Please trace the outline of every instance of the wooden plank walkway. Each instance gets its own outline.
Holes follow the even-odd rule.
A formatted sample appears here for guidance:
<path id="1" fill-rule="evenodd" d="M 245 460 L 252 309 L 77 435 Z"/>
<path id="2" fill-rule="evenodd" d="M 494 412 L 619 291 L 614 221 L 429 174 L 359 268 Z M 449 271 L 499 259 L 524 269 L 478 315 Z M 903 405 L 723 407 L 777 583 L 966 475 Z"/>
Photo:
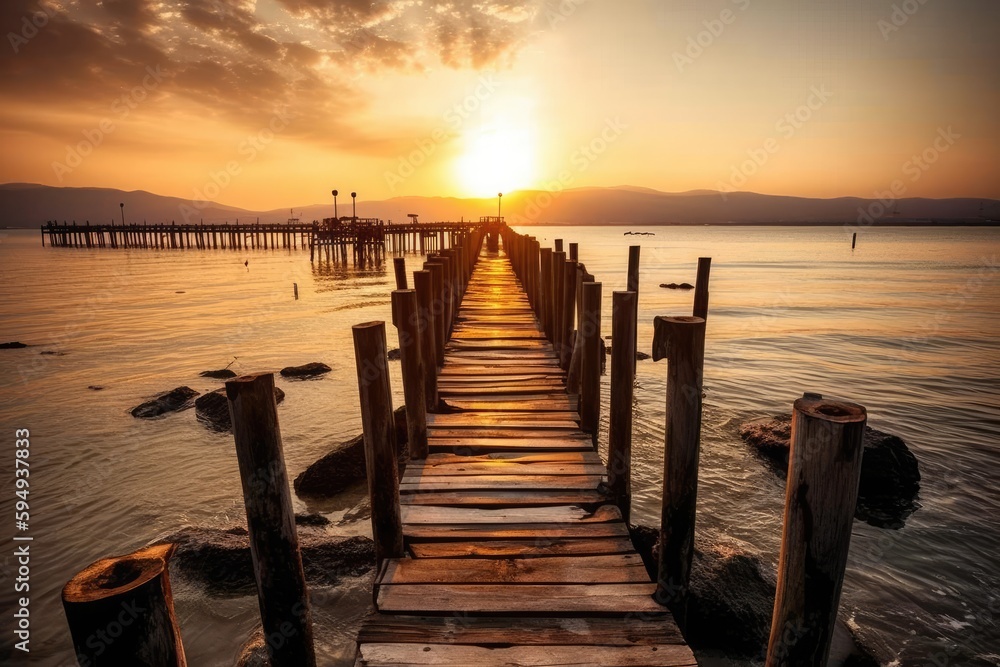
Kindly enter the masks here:
<path id="1" fill-rule="evenodd" d="M 579 429 L 578 396 L 566 394 L 565 377 L 506 258 L 486 255 L 477 264 L 460 309 L 439 378 L 439 393 L 456 412 L 428 415 L 429 458 L 409 462 L 400 481 L 400 499 L 407 558 L 387 560 L 375 583 L 376 614 L 366 621 L 359 634 L 357 666 L 396 665 L 696 665 L 695 660 L 668 611 L 653 600 L 654 589 L 619 512 L 598 489 L 606 470 L 588 435 Z"/>

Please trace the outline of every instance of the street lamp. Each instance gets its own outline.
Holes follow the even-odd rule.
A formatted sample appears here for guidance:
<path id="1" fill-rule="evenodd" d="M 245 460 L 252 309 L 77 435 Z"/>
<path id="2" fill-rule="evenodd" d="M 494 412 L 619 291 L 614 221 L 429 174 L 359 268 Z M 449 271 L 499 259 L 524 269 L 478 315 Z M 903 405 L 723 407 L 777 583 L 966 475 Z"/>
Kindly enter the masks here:
<path id="1" fill-rule="evenodd" d="M 501 205 L 503 193 L 501 192 L 499 193 L 498 194 L 498 218 L 500 218 L 501 214 Z"/>
<path id="2" fill-rule="evenodd" d="M 337 197 L 339 193 L 339 191 L 335 189 L 331 191 L 334 198 L 335 208 L 335 220 L 339 220 L 337 210 Z"/>
<path id="3" fill-rule="evenodd" d="M 357 193 L 352 191 L 351 195 L 352 199 L 352 222 L 356 223 L 357 219 L 356 218 L 356 199 Z"/>
<path id="4" fill-rule="evenodd" d="M 124 203 L 120 203 L 121 214 L 123 226 L 125 226 L 124 211 Z"/>

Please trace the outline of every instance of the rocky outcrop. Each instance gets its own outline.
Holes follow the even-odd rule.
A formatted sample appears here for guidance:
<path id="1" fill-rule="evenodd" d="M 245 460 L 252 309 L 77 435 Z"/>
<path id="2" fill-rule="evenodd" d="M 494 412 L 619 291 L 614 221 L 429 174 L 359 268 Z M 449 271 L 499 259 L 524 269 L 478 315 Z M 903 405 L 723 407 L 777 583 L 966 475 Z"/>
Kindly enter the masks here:
<path id="1" fill-rule="evenodd" d="M 199 375 L 202 377 L 217 379 L 230 379 L 238 376 L 236 373 L 228 368 L 202 371 Z"/>
<path id="2" fill-rule="evenodd" d="M 292 366 L 284 368 L 279 372 L 282 376 L 290 378 L 308 378 L 313 377 L 330 372 L 332 368 L 325 364 L 320 362 L 313 362 L 299 366 Z"/>
<path id="3" fill-rule="evenodd" d="M 240 649 L 235 662 L 235 667 L 271 667 L 271 665 L 264 636 L 263 629 L 258 626 Z"/>
<path id="4" fill-rule="evenodd" d="M 295 478 L 293 485 L 296 492 L 299 496 L 330 497 L 339 493 L 352 484 L 366 477 L 363 435 L 358 435 L 350 440 L 342 443 L 311 465 Z M 405 408 L 400 406 L 394 413 L 396 440 L 402 452 L 407 444 Z"/>
<path id="5" fill-rule="evenodd" d="M 917 497 L 919 492 L 920 474 L 917 459 L 899 437 L 866 426 L 864 438 L 864 451 L 855 517 L 877 527 L 886 528 L 901 528 L 910 514 L 919 508 Z M 770 419 L 755 420 L 741 425 L 740 436 L 771 463 L 776 472 L 783 476 L 787 473 L 791 426 L 791 415 L 780 415 Z"/>
<path id="6" fill-rule="evenodd" d="M 187 528 L 167 537 L 164 541 L 178 544 L 171 565 L 176 565 L 181 575 L 202 585 L 211 596 L 238 596 L 255 594 L 256 587 L 247 531 L 244 527 L 225 530 L 199 528 Z M 367 537 L 333 537 L 308 531 L 299 531 L 299 540 L 304 571 L 308 585 L 337 585 L 343 577 L 363 575 L 373 569 L 375 564 L 374 543 Z"/>
<path id="7" fill-rule="evenodd" d="M 132 416 L 138 418 L 153 418 L 166 413 L 180 410 L 189 407 L 191 399 L 200 394 L 186 385 L 174 389 L 136 407 L 131 410 Z"/>
<path id="8" fill-rule="evenodd" d="M 199 421 L 212 430 L 223 432 L 231 430 L 232 426 L 227 397 L 223 387 L 199 397 L 195 402 L 196 415 Z M 274 391 L 276 403 L 280 404 L 285 399 L 285 393 L 279 388 L 275 386 Z"/>
<path id="9" fill-rule="evenodd" d="M 25 344 L 17 341 L 11 341 L 13 342 L 0 343 L 0 349 L 21 349 L 29 346 Z"/>
<path id="10" fill-rule="evenodd" d="M 676 290 L 676 289 L 687 290 L 694 289 L 694 286 L 690 284 L 685 282 L 680 284 L 674 283 L 667 283 L 658 285 L 662 288 Z"/>

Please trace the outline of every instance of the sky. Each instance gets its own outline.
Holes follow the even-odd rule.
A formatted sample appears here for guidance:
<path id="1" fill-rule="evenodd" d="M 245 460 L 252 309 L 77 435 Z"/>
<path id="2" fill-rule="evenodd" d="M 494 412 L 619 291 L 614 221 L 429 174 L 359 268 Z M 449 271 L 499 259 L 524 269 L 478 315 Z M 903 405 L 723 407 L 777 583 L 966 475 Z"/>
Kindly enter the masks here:
<path id="1" fill-rule="evenodd" d="M 373 201 L 401 195 L 494 196 L 500 191 L 629 185 L 673 192 L 703 189 L 817 197 L 857 196 L 1000 197 L 1000 3 L 993 0 L 479 0 L 372 2 L 357 0 L 111 0 L 5 0 L 0 15 L 6 44 L 0 45 L 0 141 L 5 148 L 0 181 L 134 189 L 261 210 L 326 202 L 334 189 Z"/>

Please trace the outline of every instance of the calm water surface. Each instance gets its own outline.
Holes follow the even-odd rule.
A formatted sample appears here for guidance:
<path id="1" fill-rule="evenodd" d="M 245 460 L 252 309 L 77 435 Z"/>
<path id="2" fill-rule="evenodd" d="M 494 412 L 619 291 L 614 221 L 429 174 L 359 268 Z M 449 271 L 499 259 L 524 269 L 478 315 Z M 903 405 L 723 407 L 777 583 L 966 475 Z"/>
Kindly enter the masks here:
<path id="1" fill-rule="evenodd" d="M 803 390 L 844 397 L 867 406 L 870 425 L 903 436 L 921 464 L 920 508 L 900 530 L 884 530 L 856 521 L 841 611 L 848 623 L 878 634 L 902 665 L 1000 665 L 1000 495 L 996 483 L 1000 453 L 1000 230 L 881 228 L 864 232 L 852 253 L 849 235 L 839 228 L 645 228 L 656 236 L 623 236 L 621 228 L 548 228 L 532 231 L 545 244 L 558 237 L 580 243 L 580 258 L 604 285 L 605 334 L 610 332 L 611 291 L 624 288 L 628 244 L 641 244 L 640 349 L 649 351 L 653 316 L 689 313 L 692 293 L 659 289 L 659 283 L 693 282 L 697 257 L 713 256 L 698 524 L 699 540 L 736 543 L 776 566 L 785 486 L 741 442 L 737 430 L 745 419 L 787 411 Z M 0 351 L 0 422 L 4 435 L 0 514 L 11 518 L 13 431 L 29 427 L 32 438 L 32 665 L 74 664 L 58 592 L 69 577 L 97 558 L 130 551 L 185 526 L 230 527 L 244 522 L 241 489 L 231 436 L 207 431 L 189 410 L 150 421 L 131 418 L 130 407 L 181 384 L 206 392 L 222 385 L 197 374 L 228 365 L 243 373 L 323 360 L 334 370 L 317 381 L 276 381 L 288 395 L 279 412 L 290 477 L 361 429 L 349 325 L 389 317 L 390 267 L 359 269 L 309 262 L 307 251 L 126 251 L 41 248 L 37 232 L 10 231 L 0 238 L 0 341 L 19 340 L 33 347 Z M 198 585 L 174 574 L 176 605 L 191 665 L 228 665 L 258 616 L 254 597 L 210 598 Z M 647 360 L 638 364 L 633 513 L 639 522 L 657 522 L 664 419 L 665 367 Z M 356 625 L 370 598 L 368 579 L 360 578 L 326 590 L 316 620 L 322 661 L 352 665 Z M 332 519 L 331 534 L 364 534 L 368 522 L 340 522 L 364 493 L 359 487 L 329 505 L 309 506 L 296 497 L 296 511 L 320 511 Z M 0 607 L 12 605 L 12 559 L 0 552 Z M 11 636 L 6 619 L 0 637 L 0 660 L 10 655 Z M 397 405 L 402 403 L 398 364 L 392 364 Z M 1 533 L 13 534 L 12 517 Z"/>

